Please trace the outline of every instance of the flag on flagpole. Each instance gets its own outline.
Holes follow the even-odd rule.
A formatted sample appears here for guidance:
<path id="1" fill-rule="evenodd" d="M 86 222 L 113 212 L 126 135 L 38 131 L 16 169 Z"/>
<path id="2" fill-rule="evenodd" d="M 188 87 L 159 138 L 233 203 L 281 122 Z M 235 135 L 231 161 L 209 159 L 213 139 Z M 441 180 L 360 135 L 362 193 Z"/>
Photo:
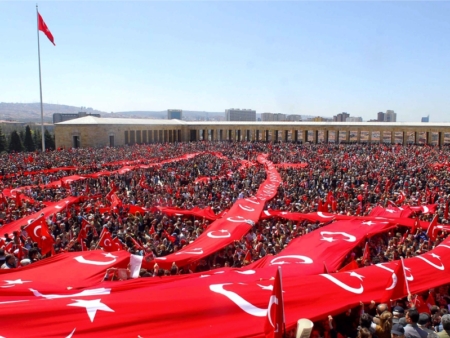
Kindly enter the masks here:
<path id="1" fill-rule="evenodd" d="M 358 264 L 353 258 L 348 264 L 341 268 L 338 272 L 342 272 L 354 270 L 359 268 Z"/>
<path id="2" fill-rule="evenodd" d="M 283 299 L 282 280 L 281 267 L 278 268 L 275 278 L 272 294 L 269 301 L 266 319 L 264 328 L 265 338 L 283 338 L 284 325 L 285 321 L 284 316 L 284 304 Z"/>
<path id="3" fill-rule="evenodd" d="M 436 236 L 434 235 L 435 231 L 435 228 L 437 224 L 437 215 L 435 215 L 430 223 L 430 224 L 427 230 L 427 233 L 426 233 L 430 240 L 432 241 L 436 240 Z"/>
<path id="4" fill-rule="evenodd" d="M 368 243 L 369 242 L 366 242 L 364 251 L 362 259 L 363 262 L 370 261 L 370 249 Z"/>
<path id="5" fill-rule="evenodd" d="M 52 34 L 48 28 L 39 12 L 38 14 L 38 29 L 44 33 L 51 42 L 55 45 L 54 40 L 54 38 Z"/>

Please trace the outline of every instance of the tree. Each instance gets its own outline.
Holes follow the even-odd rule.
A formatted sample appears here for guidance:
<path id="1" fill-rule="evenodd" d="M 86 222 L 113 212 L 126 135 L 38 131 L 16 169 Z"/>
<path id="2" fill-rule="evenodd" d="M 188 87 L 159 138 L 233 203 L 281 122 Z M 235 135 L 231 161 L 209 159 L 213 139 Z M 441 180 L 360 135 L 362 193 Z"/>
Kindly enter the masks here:
<path id="1" fill-rule="evenodd" d="M 6 151 L 7 150 L 7 146 L 6 137 L 3 133 L 0 127 L 0 152 Z"/>
<path id="2" fill-rule="evenodd" d="M 24 147 L 26 151 L 31 152 L 35 151 L 35 145 L 33 141 L 30 127 L 27 124 L 26 128 L 24 142 Z"/>
<path id="3" fill-rule="evenodd" d="M 22 146 L 22 142 L 18 133 L 15 129 L 13 132 L 11 132 L 9 147 L 9 152 L 13 152 L 13 151 L 17 152 L 21 152 L 23 148 Z"/>
<path id="4" fill-rule="evenodd" d="M 40 130 L 41 129 L 34 129 L 33 132 L 33 139 L 35 147 L 35 149 L 42 149 L 42 134 Z"/>
<path id="5" fill-rule="evenodd" d="M 55 148 L 55 142 L 53 137 L 47 129 L 46 128 L 44 134 L 45 144 L 45 148 L 48 149 L 54 150 Z"/>

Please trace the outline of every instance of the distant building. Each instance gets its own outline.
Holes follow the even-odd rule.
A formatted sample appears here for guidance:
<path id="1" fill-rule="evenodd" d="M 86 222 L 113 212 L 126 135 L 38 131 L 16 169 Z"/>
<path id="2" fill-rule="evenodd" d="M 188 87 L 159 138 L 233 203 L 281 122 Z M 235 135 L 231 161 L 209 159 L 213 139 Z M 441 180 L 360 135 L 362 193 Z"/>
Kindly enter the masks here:
<path id="1" fill-rule="evenodd" d="M 180 109 L 168 109 L 167 112 L 167 117 L 169 120 L 173 119 L 182 120 L 182 110 Z"/>
<path id="2" fill-rule="evenodd" d="M 345 122 L 363 122 L 362 117 L 347 117 Z"/>
<path id="3" fill-rule="evenodd" d="M 315 117 L 314 116 L 311 120 L 311 121 L 316 122 L 322 122 L 326 121 L 326 118 L 319 116 Z"/>
<path id="4" fill-rule="evenodd" d="M 262 113 L 261 116 L 261 120 L 264 121 L 274 121 L 274 114 L 269 112 L 265 112 L 267 113 Z"/>
<path id="5" fill-rule="evenodd" d="M 348 117 L 351 115 L 346 112 L 342 112 L 344 113 L 337 114 L 336 116 L 333 116 L 333 122 L 345 122 Z"/>
<path id="6" fill-rule="evenodd" d="M 429 121 L 429 115 L 425 117 L 423 117 L 421 118 L 421 122 L 425 122 L 428 123 Z"/>
<path id="7" fill-rule="evenodd" d="M 247 109 L 238 109 L 230 108 L 232 109 L 228 109 L 225 111 L 225 115 L 226 121 L 256 121 L 256 112 L 255 110 Z"/>
<path id="8" fill-rule="evenodd" d="M 384 122 L 385 120 L 385 113 L 383 112 L 378 112 L 377 116 L 377 120 L 376 121 L 380 122 Z"/>
<path id="9" fill-rule="evenodd" d="M 101 115 L 99 114 L 95 114 L 83 112 L 79 112 L 79 113 L 70 114 L 54 113 L 53 116 L 53 124 L 66 121 L 75 119 L 88 116 L 101 117 Z"/>
<path id="10" fill-rule="evenodd" d="M 292 115 L 287 115 L 287 121 L 300 121 L 302 120 L 301 115 L 291 114 Z"/>
<path id="11" fill-rule="evenodd" d="M 261 114 L 261 120 L 264 121 L 301 121 L 301 115 L 290 115 L 278 113 L 271 113 L 267 112 Z"/>
<path id="12" fill-rule="evenodd" d="M 384 121 L 387 122 L 396 122 L 396 113 L 392 110 L 387 110 L 384 116 Z"/>

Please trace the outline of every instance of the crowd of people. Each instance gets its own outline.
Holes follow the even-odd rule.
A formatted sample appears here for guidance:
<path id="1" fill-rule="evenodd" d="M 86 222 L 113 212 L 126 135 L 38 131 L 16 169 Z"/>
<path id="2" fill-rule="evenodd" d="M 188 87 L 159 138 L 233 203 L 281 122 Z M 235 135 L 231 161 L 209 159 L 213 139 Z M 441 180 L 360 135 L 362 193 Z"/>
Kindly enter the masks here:
<path id="1" fill-rule="evenodd" d="M 331 193 L 334 203 L 326 207 L 330 213 L 361 216 L 369 214 L 374 207 L 397 203 L 414 206 L 435 203 L 438 224 L 448 224 L 448 202 L 450 198 L 449 164 L 450 147 L 406 146 L 383 144 L 316 144 L 224 142 L 197 142 L 189 143 L 156 144 L 96 149 L 63 149 L 42 153 L 0 154 L 1 179 L 0 191 L 24 194 L 21 201 L 3 193 L 0 203 L 0 224 L 5 225 L 40 211 L 50 203 L 72 196 L 84 198 L 46 219 L 55 242 L 53 254 L 69 251 L 81 251 L 85 245 L 89 249 L 98 249 L 102 231 L 106 229 L 123 244 L 124 248 L 134 254 L 153 257 L 166 256 L 195 241 L 205 230 L 212 221 L 205 218 L 164 214 L 156 207 L 175 207 L 185 209 L 209 207 L 217 216 L 230 208 L 236 200 L 254 195 L 266 177 L 264 166 L 255 161 L 258 154 L 268 154 L 268 159 L 278 166 L 282 182 L 274 199 L 267 201 L 265 209 L 305 213 L 318 211 Z M 398 337 L 402 331 L 395 321 L 395 314 L 414 306 L 420 310 L 418 319 L 413 309 L 407 310 L 405 336 L 409 324 L 418 322 L 427 312 L 429 329 L 446 332 L 450 320 L 446 321 L 450 303 L 449 287 L 444 286 L 422 295 L 413 295 L 410 300 L 402 300 L 380 308 L 371 303 L 317 324 L 319 337 L 338 336 L 355 337 L 369 335 L 384 338 L 396 327 Z M 175 265 L 169 270 L 154 268 L 141 271 L 141 277 L 161 276 L 205 271 L 226 266 L 242 267 L 266 256 L 278 254 L 294 239 L 327 225 L 319 222 L 303 221 L 295 222 L 273 217 L 260 221 L 241 239 L 195 264 L 179 267 Z M 349 254 L 342 266 L 354 260 L 361 266 L 414 256 L 429 251 L 448 235 L 442 230 L 434 241 L 421 229 L 404 237 L 407 228 L 400 228 L 370 238 L 370 258 L 364 257 L 362 247 L 357 247 Z M 21 264 L 29 264 L 46 257 L 41 255 L 39 247 L 23 231 L 5 235 L 0 244 L 0 263 L 3 268 L 15 268 L 21 263 L 17 261 L 18 249 L 26 258 Z M 50 184 L 72 174 L 89 177 L 58 186 Z M 121 202 L 117 209 L 111 210 L 108 195 L 113 188 Z M 167 159 L 177 159 L 184 154 L 198 154 L 192 158 L 163 163 Z M 116 171 L 126 165 L 132 166 L 137 164 L 144 165 L 122 173 Z M 89 223 L 84 237 L 79 241 L 79 236 L 84 220 Z M 381 332 L 383 316 L 390 317 L 391 328 L 387 326 Z M 146 212 L 130 212 L 129 205 L 141 206 Z M 420 220 L 431 221 L 433 215 L 417 213 Z M 113 172 L 112 174 L 88 176 L 97 172 Z M 369 321 L 364 314 L 370 315 L 370 326 L 363 323 Z"/>

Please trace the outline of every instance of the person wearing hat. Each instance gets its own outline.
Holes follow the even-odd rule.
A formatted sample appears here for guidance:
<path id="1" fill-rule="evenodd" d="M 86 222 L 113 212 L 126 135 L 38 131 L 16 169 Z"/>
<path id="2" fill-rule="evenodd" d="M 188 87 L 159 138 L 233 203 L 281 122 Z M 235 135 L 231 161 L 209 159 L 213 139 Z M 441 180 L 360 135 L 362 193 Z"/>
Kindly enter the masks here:
<path id="1" fill-rule="evenodd" d="M 399 306 L 395 306 L 392 310 L 393 316 L 393 324 L 398 324 L 401 317 L 402 318 L 404 315 L 404 311 L 403 307 Z"/>
<path id="2" fill-rule="evenodd" d="M 403 338 L 404 336 L 405 331 L 402 325 L 401 325 L 397 323 L 395 324 L 394 324 L 391 330 L 391 338 Z"/>

